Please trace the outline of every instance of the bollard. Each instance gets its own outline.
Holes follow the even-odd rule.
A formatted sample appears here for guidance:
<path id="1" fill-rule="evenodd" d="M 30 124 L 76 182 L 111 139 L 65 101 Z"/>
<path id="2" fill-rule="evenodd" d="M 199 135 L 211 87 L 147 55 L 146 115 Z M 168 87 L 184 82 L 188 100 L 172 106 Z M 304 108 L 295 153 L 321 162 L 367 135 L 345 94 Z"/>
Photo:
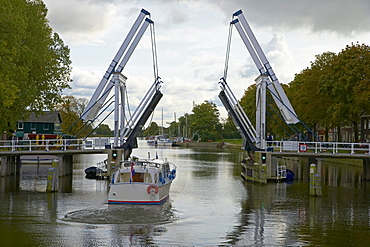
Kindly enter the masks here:
<path id="1" fill-rule="evenodd" d="M 57 167 L 58 163 L 58 160 L 53 160 L 52 165 L 52 166 L 49 170 L 47 182 L 46 192 L 57 192 L 58 190 L 58 171 Z"/>
<path id="2" fill-rule="evenodd" d="M 314 196 L 316 194 L 315 192 L 316 188 L 315 187 L 316 183 L 315 182 L 316 166 L 315 164 L 311 164 L 310 167 L 310 175 L 309 190 L 309 194 Z"/>
<path id="3" fill-rule="evenodd" d="M 315 164 L 311 164 L 310 167 L 310 183 L 309 194 L 313 196 L 322 196 L 322 192 L 321 179 L 320 175 L 317 173 L 317 169 Z"/>

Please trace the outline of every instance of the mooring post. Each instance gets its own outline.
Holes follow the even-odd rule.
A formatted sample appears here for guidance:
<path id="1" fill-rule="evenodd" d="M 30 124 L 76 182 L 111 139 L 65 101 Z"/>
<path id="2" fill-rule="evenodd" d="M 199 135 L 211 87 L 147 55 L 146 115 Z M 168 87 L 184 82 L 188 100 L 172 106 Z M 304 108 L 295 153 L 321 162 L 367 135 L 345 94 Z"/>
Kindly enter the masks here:
<path id="1" fill-rule="evenodd" d="M 322 160 L 321 159 L 317 159 L 317 167 L 315 176 L 316 176 L 315 182 L 315 186 L 316 196 L 322 196 L 322 192 L 321 177 L 321 171 L 322 167 L 321 162 Z"/>
<path id="2" fill-rule="evenodd" d="M 309 194 L 314 196 L 315 194 L 315 184 L 316 186 L 315 182 L 316 176 L 315 178 L 316 170 L 316 164 L 310 164 L 310 175 L 309 190 Z"/>
<path id="3" fill-rule="evenodd" d="M 49 172 L 48 176 L 46 192 L 57 192 L 58 190 L 58 168 L 57 170 L 58 164 L 58 159 L 57 161 L 56 159 L 52 161 L 52 166 L 53 167 L 49 168 Z"/>
<path id="4" fill-rule="evenodd" d="M 321 165 L 315 166 L 317 165 L 313 163 L 311 164 L 310 165 L 310 179 L 309 190 L 309 194 L 313 196 L 322 196 L 321 175 L 319 170 L 319 172 L 318 173 L 318 168 L 321 169 Z M 318 161 L 319 163 L 321 162 L 319 161 Z"/>

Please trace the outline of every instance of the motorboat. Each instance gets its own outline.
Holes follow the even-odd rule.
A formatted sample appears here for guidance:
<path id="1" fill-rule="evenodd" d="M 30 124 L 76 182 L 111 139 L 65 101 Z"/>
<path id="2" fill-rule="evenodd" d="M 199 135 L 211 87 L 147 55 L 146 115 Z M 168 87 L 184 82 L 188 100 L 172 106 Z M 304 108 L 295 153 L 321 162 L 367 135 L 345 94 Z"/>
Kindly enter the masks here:
<path id="1" fill-rule="evenodd" d="M 108 197 L 108 203 L 113 204 L 163 204 L 168 198 L 171 184 L 176 177 L 176 166 L 165 159 L 163 161 L 156 159 L 145 159 L 141 160 L 135 157 L 130 160 L 122 161 L 119 169 L 112 174 Z"/>
<path id="2" fill-rule="evenodd" d="M 84 170 L 86 175 L 85 177 L 89 179 L 103 179 L 107 172 L 107 160 L 102 161 L 104 162 L 100 162 L 96 165 L 98 166 L 93 166 L 89 167 Z"/>

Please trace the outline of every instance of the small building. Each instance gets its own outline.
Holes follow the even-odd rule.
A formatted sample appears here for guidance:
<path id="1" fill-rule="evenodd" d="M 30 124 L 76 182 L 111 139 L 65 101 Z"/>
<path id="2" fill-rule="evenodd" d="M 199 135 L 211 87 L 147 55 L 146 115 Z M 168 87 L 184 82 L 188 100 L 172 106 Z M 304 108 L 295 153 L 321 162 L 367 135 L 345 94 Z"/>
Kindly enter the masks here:
<path id="1" fill-rule="evenodd" d="M 17 128 L 15 135 L 18 139 L 25 139 L 23 140 L 32 139 L 40 138 L 49 139 L 56 139 L 58 135 L 62 135 L 61 125 L 62 121 L 60 115 L 58 111 L 45 111 L 38 115 L 32 112 L 26 121 L 18 121 Z"/>

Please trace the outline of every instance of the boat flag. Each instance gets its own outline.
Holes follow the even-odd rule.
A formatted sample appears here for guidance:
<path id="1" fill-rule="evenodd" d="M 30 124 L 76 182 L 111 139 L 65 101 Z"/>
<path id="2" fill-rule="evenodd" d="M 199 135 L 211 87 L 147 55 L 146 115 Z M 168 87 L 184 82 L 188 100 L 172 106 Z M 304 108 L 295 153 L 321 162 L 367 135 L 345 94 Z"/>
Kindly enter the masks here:
<path id="1" fill-rule="evenodd" d="M 133 179 L 132 179 L 135 174 L 134 166 L 134 162 L 131 163 L 130 172 L 130 183 L 132 183 Z"/>

